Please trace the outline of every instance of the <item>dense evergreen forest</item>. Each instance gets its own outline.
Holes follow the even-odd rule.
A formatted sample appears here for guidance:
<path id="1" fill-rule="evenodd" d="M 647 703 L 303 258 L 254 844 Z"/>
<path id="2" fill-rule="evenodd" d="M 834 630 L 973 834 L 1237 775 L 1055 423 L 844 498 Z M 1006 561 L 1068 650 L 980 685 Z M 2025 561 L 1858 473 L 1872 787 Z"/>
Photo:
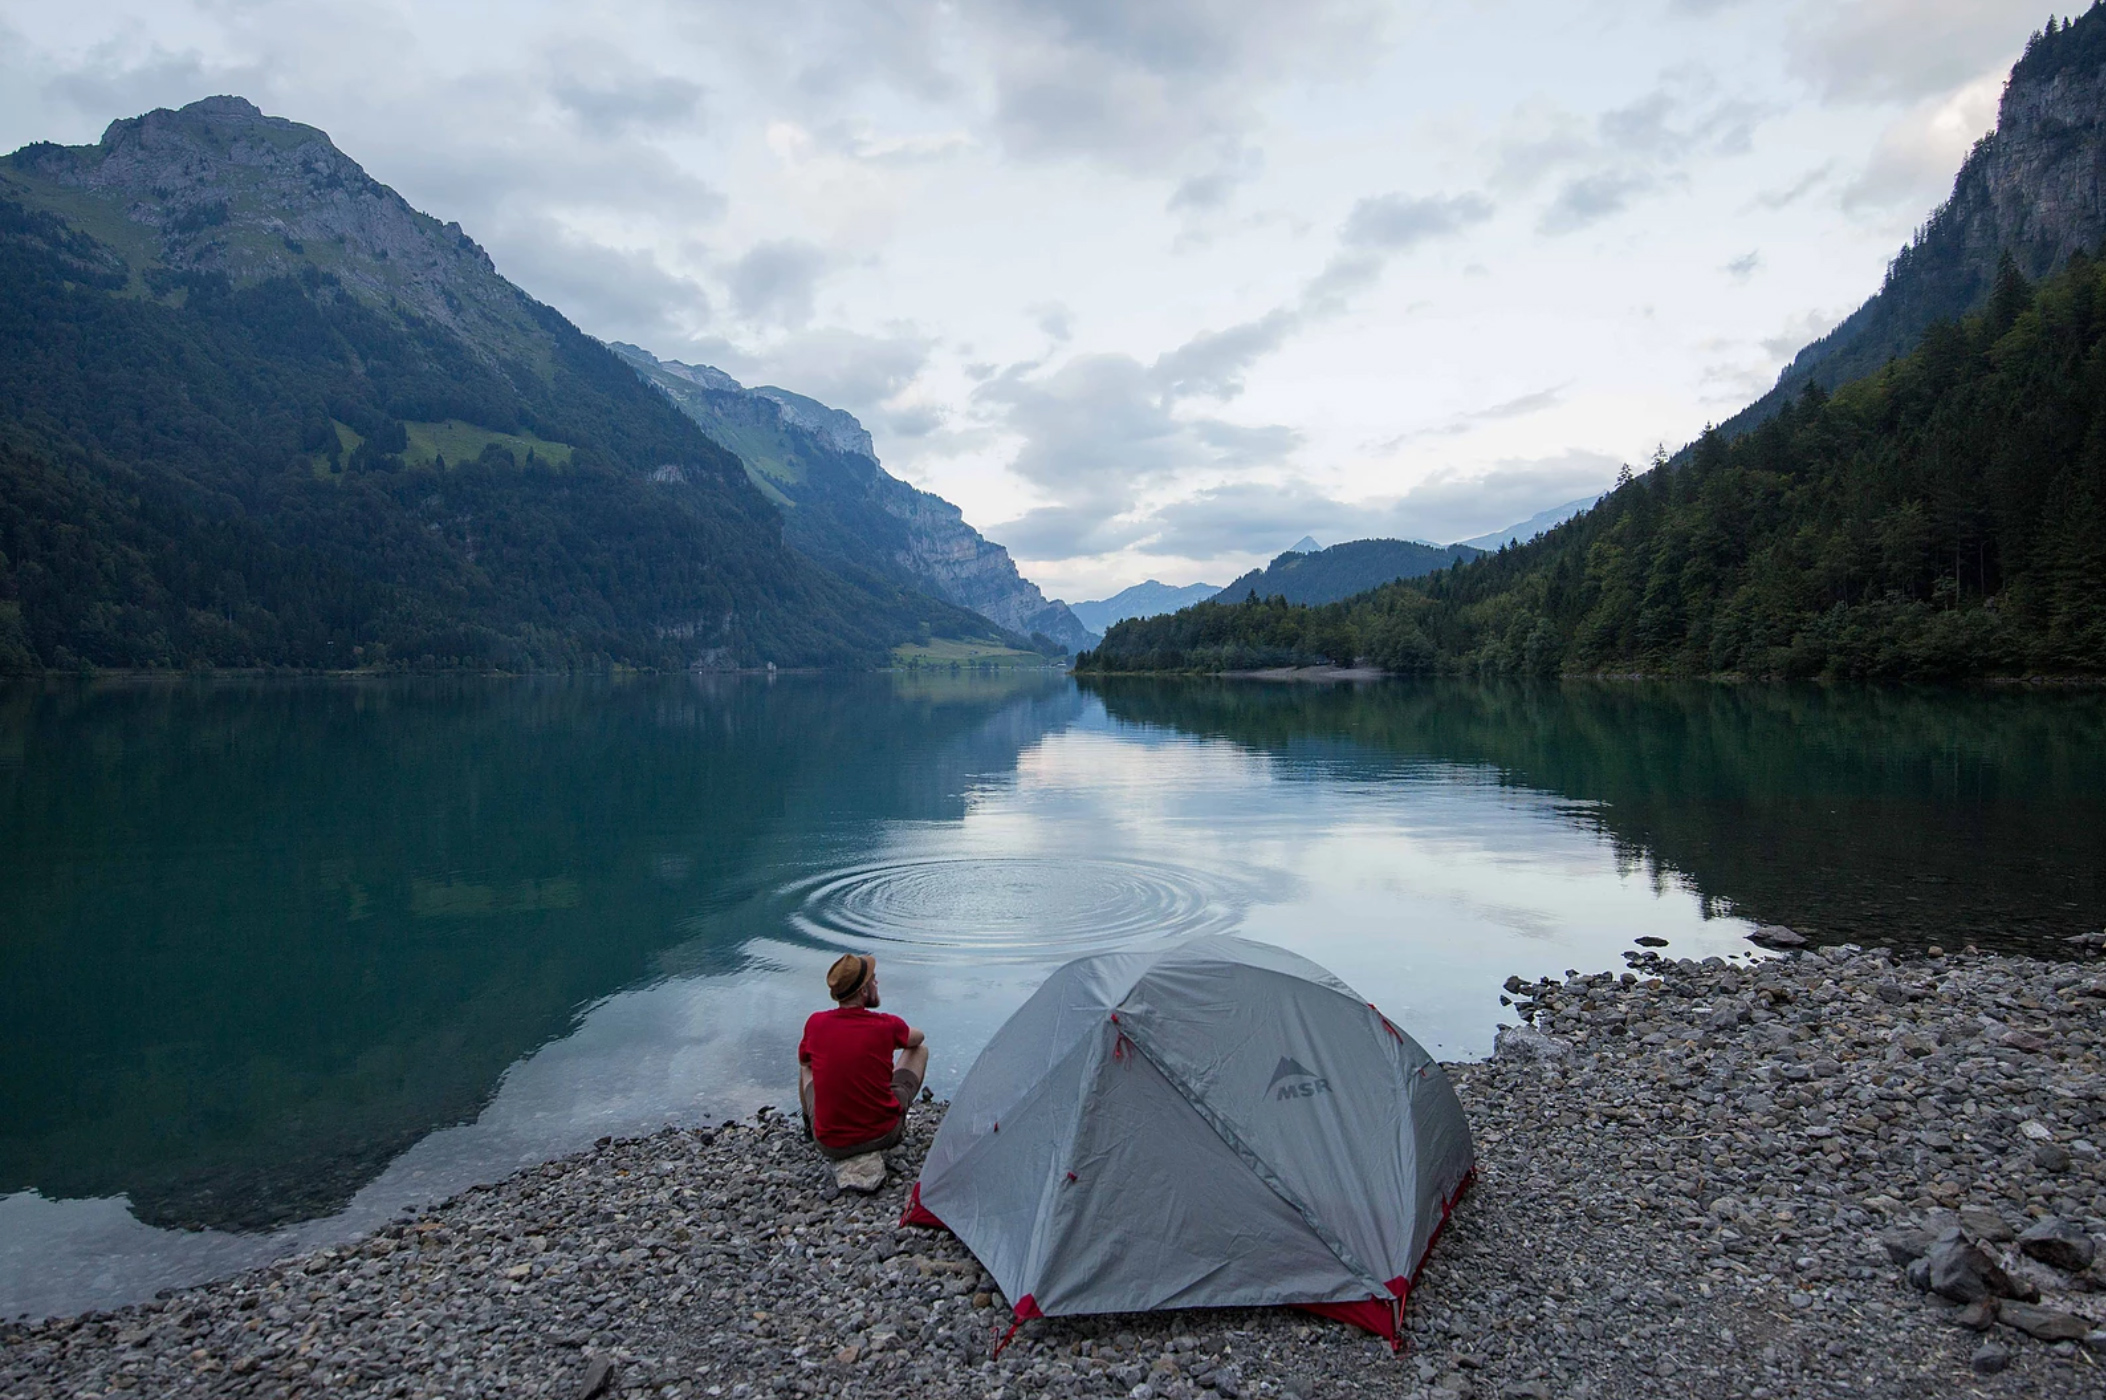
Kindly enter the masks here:
<path id="1" fill-rule="evenodd" d="M 1319 608 L 1248 596 L 1115 626 L 1077 668 L 1104 672 L 1209 671 L 1367 659 L 1392 671 L 1522 675 L 1625 673 L 1928 680 L 2041 673 L 2095 675 L 2106 672 L 2106 264 L 2078 254 L 2063 271 L 2034 287 L 2006 260 L 1984 311 L 1963 321 L 1934 324 L 1912 354 L 1829 395 L 1813 385 L 1770 421 L 1734 441 L 1708 431 L 1683 461 L 1626 477 L 1599 505 L 1525 546 Z"/>
<path id="2" fill-rule="evenodd" d="M 317 268 L 237 286 L 218 273 L 141 267 L 53 214 L 0 197 L 0 673 L 76 667 L 431 666 L 518 670 L 627 664 L 676 668 L 693 664 L 873 665 L 924 626 L 938 635 L 986 635 L 986 621 L 887 580 L 826 572 L 782 544 L 780 518 L 731 456 L 555 311 L 519 296 L 541 332 L 545 363 L 509 363 L 406 311 L 375 308 Z M 420 465 L 404 457 L 413 433 L 426 429 L 484 444 L 474 459 Z M 498 438 L 551 446 L 521 458 Z"/>

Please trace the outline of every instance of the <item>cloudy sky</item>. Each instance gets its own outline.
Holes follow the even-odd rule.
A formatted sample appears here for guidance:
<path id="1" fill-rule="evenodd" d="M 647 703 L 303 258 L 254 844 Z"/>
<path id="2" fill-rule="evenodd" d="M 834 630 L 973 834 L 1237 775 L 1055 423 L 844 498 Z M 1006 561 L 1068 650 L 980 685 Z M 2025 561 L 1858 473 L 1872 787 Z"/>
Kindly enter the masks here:
<path id="1" fill-rule="evenodd" d="M 1465 538 L 1592 491 L 1758 395 L 1795 351 L 1876 289 L 1886 261 L 1947 190 L 1966 147 L 1992 125 L 2003 73 L 2047 13 L 2030 0 L 1494 0 L 1377 4 L 1351 0 L 783 0 L 533 4 L 296 0 L 0 0 L 0 149 L 39 139 L 92 142 L 111 118 L 228 91 L 316 127 L 420 208 L 466 225 L 510 277 L 594 334 L 801 391 L 859 414 L 893 472 L 954 500 L 1053 595 L 1094 598 L 1146 577 L 1221 582 L 1302 536 Z"/>

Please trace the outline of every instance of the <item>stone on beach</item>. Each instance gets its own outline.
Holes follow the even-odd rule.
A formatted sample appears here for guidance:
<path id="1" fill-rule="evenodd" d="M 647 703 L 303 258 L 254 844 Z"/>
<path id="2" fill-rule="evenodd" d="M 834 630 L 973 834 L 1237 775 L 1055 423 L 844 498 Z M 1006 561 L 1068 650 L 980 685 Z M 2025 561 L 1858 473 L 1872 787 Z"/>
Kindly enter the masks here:
<path id="1" fill-rule="evenodd" d="M 1539 1061 L 1568 1059 L 1574 1051 L 1569 1042 L 1552 1037 L 1530 1027 L 1502 1027 L 1495 1033 L 1494 1058 L 1511 1061 Z"/>
<path id="2" fill-rule="evenodd" d="M 2091 1236 L 2080 1227 L 2051 1215 L 2036 1222 L 2017 1237 L 2018 1248 L 2027 1256 L 2067 1272 L 2080 1272 L 2090 1267 L 2097 1251 Z"/>
<path id="3" fill-rule="evenodd" d="M 836 1162 L 833 1166 L 835 1180 L 840 1189 L 867 1194 L 874 1193 L 883 1185 L 886 1175 L 886 1164 L 882 1152 L 870 1152 Z"/>

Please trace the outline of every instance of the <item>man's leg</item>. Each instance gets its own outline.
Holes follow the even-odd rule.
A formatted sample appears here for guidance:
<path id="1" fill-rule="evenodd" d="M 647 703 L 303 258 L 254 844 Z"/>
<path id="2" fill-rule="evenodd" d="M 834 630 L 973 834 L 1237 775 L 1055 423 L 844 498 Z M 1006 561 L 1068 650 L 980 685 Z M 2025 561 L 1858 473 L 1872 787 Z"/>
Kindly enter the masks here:
<path id="1" fill-rule="evenodd" d="M 913 1091 L 901 1096 L 902 1108 L 906 1107 L 925 1081 L 929 1057 L 928 1047 L 925 1043 L 899 1051 L 895 1071 L 895 1086 L 901 1073 L 912 1073 L 914 1081 Z"/>

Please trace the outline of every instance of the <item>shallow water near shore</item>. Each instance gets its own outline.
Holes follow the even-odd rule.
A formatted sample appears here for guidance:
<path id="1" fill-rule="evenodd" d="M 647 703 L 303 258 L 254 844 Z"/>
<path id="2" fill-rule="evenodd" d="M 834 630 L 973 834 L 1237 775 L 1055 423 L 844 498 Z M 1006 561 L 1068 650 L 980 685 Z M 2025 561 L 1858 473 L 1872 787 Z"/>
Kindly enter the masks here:
<path id="1" fill-rule="evenodd" d="M 410 1206 L 615 1135 L 742 1114 L 791 1097 L 793 1046 L 826 964 L 846 948 L 878 955 L 887 1006 L 931 1032 L 933 1090 L 946 1094 L 995 1025 L 1061 960 L 1140 939 L 1229 931 L 1295 948 L 1337 972 L 1445 1060 L 1484 1054 L 1501 1017 L 1501 979 L 1610 966 L 1643 935 L 1675 957 L 1741 953 L 1753 922 L 1786 922 L 1822 940 L 2047 952 L 2106 915 L 2106 698 L 2088 693 L 1898 693 L 1714 687 L 1114 682 L 961 676 L 111 683 L 0 690 L 0 1317 L 106 1306 L 370 1228 Z"/>

